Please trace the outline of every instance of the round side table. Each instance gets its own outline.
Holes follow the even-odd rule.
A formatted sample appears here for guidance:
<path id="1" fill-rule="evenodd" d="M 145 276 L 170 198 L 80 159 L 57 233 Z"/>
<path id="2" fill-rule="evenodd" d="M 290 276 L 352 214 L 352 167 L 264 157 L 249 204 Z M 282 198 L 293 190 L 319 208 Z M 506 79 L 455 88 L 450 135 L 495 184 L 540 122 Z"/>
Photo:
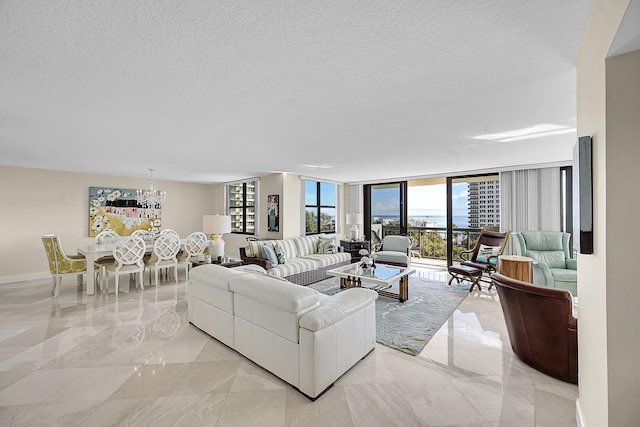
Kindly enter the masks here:
<path id="1" fill-rule="evenodd" d="M 499 273 L 517 280 L 520 280 L 526 282 L 533 283 L 533 259 L 529 257 L 513 255 L 502 255 L 498 257 L 498 269 Z"/>

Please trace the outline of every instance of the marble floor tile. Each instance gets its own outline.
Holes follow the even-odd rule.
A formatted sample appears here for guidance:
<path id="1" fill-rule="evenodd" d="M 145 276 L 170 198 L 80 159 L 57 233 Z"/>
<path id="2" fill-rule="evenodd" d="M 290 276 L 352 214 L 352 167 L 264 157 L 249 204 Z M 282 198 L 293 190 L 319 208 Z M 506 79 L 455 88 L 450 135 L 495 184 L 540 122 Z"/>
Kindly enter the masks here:
<path id="1" fill-rule="evenodd" d="M 67 369 L 37 370 L 33 372 L 4 389 L 0 393 L 0 406 L 8 406 L 38 404 L 44 402 L 61 388 L 73 380 L 87 371 L 87 368 L 73 368 Z"/>
<path id="2" fill-rule="evenodd" d="M 77 426 L 90 414 L 94 411 L 98 404 L 95 402 L 70 402 L 64 403 L 41 404 L 34 408 L 24 416 L 18 419 L 12 426 L 18 427 L 61 426 L 59 427 L 70 426 Z"/>
<path id="3" fill-rule="evenodd" d="M 349 406 L 345 393 L 344 386 L 336 384 L 324 393 L 321 398 L 313 402 L 298 392 L 290 388 L 287 391 L 286 410 L 285 427 L 314 427 L 335 426 L 348 427 L 354 425 Z"/>
<path id="4" fill-rule="evenodd" d="M 374 351 L 359 362 L 348 371 L 349 375 L 344 375 L 335 383 L 341 385 L 371 383 L 390 382 L 394 380 L 394 376 L 387 366 L 382 353 Z"/>
<path id="5" fill-rule="evenodd" d="M 60 333 L 48 338 L 25 351 L 14 356 L 0 363 L 0 371 L 17 370 L 34 370 L 41 367 L 80 344 L 89 337 L 94 335 L 100 331 L 96 328 L 72 328 L 65 330 Z"/>
<path id="6" fill-rule="evenodd" d="M 527 400 L 518 393 L 504 386 L 500 377 L 473 377 L 469 378 L 458 378 L 451 381 L 460 391 L 465 397 L 487 421 L 512 420 L 533 418 L 534 414 L 534 405 Z"/>
<path id="7" fill-rule="evenodd" d="M 576 426 L 575 406 L 579 388 L 536 371 L 513 354 L 496 291 L 471 291 L 419 355 L 414 357 L 378 344 L 373 352 L 349 370 L 314 403 L 290 385 L 187 322 L 187 284 L 182 273 L 178 284 L 167 282 L 141 290 L 124 285 L 117 296 L 112 287 L 91 297 L 70 278 L 64 283 L 59 298 L 50 297 L 50 279 L 0 285 L 0 425 L 129 426 L 335 426 L 541 426 Z M 448 280 L 446 271 L 419 269 L 416 275 L 431 280 Z"/>
<path id="8" fill-rule="evenodd" d="M 132 375 L 137 372 L 134 366 L 114 366 L 112 367 L 105 367 L 87 368 L 85 372 L 78 376 L 73 380 L 56 391 L 45 403 L 53 403 L 89 401 L 101 401 L 108 398 Z"/>
<path id="9" fill-rule="evenodd" d="M 284 389 L 290 387 L 286 382 L 270 373 L 248 359 L 242 359 L 240 365 L 237 370 L 235 378 L 231 388 L 231 392 L 257 391 L 268 390 L 275 390 Z"/>
<path id="10" fill-rule="evenodd" d="M 238 360 L 242 359 L 242 356 L 234 350 L 222 343 L 216 340 L 208 339 L 208 340 L 201 352 L 193 362 L 219 361 L 228 360 Z M 198 329 L 193 327 L 190 329 Z"/>
<path id="11" fill-rule="evenodd" d="M 168 364 L 164 365 L 148 365 L 136 366 L 133 374 L 111 395 L 111 399 L 134 398 L 168 396 L 180 382 L 186 374 L 189 369 L 189 364 Z"/>
<path id="12" fill-rule="evenodd" d="M 468 424 L 487 425 L 487 421 L 477 409 L 454 384 L 451 379 L 441 379 L 433 378 L 426 380 L 418 376 L 412 380 L 407 380 L 402 383 L 405 399 L 422 423 L 429 426 L 461 425 Z"/>
<path id="13" fill-rule="evenodd" d="M 89 427 L 126 426 L 138 426 L 171 427 L 178 426 L 201 427 L 215 426 L 217 422 L 227 397 L 226 393 L 186 396 L 165 396 L 154 399 L 141 399 L 109 400 L 103 404 L 80 425 Z"/>
<path id="14" fill-rule="evenodd" d="M 228 393 L 225 403 L 216 426 L 221 427 L 241 427 L 253 425 L 258 425 L 267 427 L 272 426 L 283 426 L 285 421 L 287 389 L 283 388 L 274 390 L 246 391 Z"/>
<path id="15" fill-rule="evenodd" d="M 410 404 L 406 399 L 406 390 L 404 384 L 395 382 L 387 383 L 361 384 L 345 385 L 344 391 L 351 413 L 351 417 L 355 426 L 382 426 L 401 425 L 412 426 L 421 424 L 421 420 L 414 412 Z"/>
<path id="16" fill-rule="evenodd" d="M 183 377 L 177 385 L 172 389 L 172 395 L 194 395 L 198 394 L 227 393 L 231 390 L 239 370 L 241 363 L 241 359 L 236 360 L 205 362 L 196 362 L 188 364 L 188 369 Z"/>
<path id="17" fill-rule="evenodd" d="M 15 336 L 29 331 L 29 329 L 24 329 L 14 328 L 10 329 L 6 328 L 0 328 L 0 346 L 6 346 L 19 345 L 21 344 L 12 343 L 8 341 L 10 337 L 11 338 Z"/>

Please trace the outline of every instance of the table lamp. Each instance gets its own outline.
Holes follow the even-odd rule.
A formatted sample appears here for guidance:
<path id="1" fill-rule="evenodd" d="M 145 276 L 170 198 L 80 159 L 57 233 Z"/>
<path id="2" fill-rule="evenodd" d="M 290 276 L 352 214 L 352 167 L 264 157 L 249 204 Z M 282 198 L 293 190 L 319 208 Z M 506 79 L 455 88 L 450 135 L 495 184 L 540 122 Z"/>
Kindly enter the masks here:
<path id="1" fill-rule="evenodd" d="M 359 240 L 359 230 L 358 225 L 363 223 L 363 214 L 359 213 L 346 214 L 346 224 L 351 225 L 350 234 L 350 239 L 355 241 Z"/>
<path id="2" fill-rule="evenodd" d="M 224 249 L 225 243 L 222 237 L 223 233 L 231 233 L 231 217 L 227 215 L 203 215 L 203 233 L 212 235 L 212 240 L 210 244 L 210 253 L 213 260 L 215 260 L 224 256 Z"/>

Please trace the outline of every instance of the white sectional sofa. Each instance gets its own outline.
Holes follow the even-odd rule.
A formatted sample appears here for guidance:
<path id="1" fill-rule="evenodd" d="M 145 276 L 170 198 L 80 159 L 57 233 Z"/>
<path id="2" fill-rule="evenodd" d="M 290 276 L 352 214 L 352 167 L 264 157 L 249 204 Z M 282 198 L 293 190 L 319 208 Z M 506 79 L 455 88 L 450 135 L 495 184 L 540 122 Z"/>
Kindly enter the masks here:
<path id="1" fill-rule="evenodd" d="M 248 242 L 248 246 L 240 249 L 241 258 L 245 264 L 257 264 L 264 268 L 269 275 L 286 279 L 291 282 L 301 285 L 307 285 L 327 278 L 326 271 L 335 268 L 351 263 L 351 254 L 341 251 L 334 238 L 321 235 L 310 235 L 290 239 L 278 240 L 261 240 Z M 269 259 L 265 254 L 264 245 L 280 248 L 282 253 L 275 259 Z M 329 241 L 333 242 L 334 253 L 320 253 L 321 241 L 325 243 Z"/>
<path id="2" fill-rule="evenodd" d="M 374 348 L 376 332 L 375 321 L 375 309 L 376 291 L 359 288 L 349 289 L 332 296 L 323 295 L 315 290 L 244 268 L 231 269 L 215 265 L 203 265 L 194 268 L 190 273 L 189 284 L 188 315 L 190 323 L 237 351 L 290 384 L 314 401 L 341 376 Z"/>

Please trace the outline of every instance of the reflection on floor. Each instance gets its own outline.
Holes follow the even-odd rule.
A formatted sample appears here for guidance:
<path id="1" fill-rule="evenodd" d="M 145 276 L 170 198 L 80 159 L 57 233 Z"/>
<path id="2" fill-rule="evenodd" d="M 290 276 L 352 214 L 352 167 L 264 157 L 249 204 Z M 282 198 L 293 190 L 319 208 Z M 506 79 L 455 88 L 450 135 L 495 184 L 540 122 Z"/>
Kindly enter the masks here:
<path id="1" fill-rule="evenodd" d="M 70 279 L 64 282 L 59 299 L 50 297 L 50 280 L 0 285 L 0 425 L 111 426 L 115 425 L 192 426 L 291 426 L 295 425 L 342 426 L 447 426 L 463 425 L 486 426 L 575 426 L 575 406 L 577 387 L 537 372 L 519 360 L 511 351 L 496 291 L 475 291 L 468 296 L 417 358 L 377 344 L 375 351 L 351 369 L 319 401 L 311 402 L 286 383 L 187 323 L 186 282 L 165 282 L 142 291 L 124 286 L 117 298 L 112 291 L 87 297 Z M 446 272 L 420 269 L 418 275 L 446 280 Z"/>

